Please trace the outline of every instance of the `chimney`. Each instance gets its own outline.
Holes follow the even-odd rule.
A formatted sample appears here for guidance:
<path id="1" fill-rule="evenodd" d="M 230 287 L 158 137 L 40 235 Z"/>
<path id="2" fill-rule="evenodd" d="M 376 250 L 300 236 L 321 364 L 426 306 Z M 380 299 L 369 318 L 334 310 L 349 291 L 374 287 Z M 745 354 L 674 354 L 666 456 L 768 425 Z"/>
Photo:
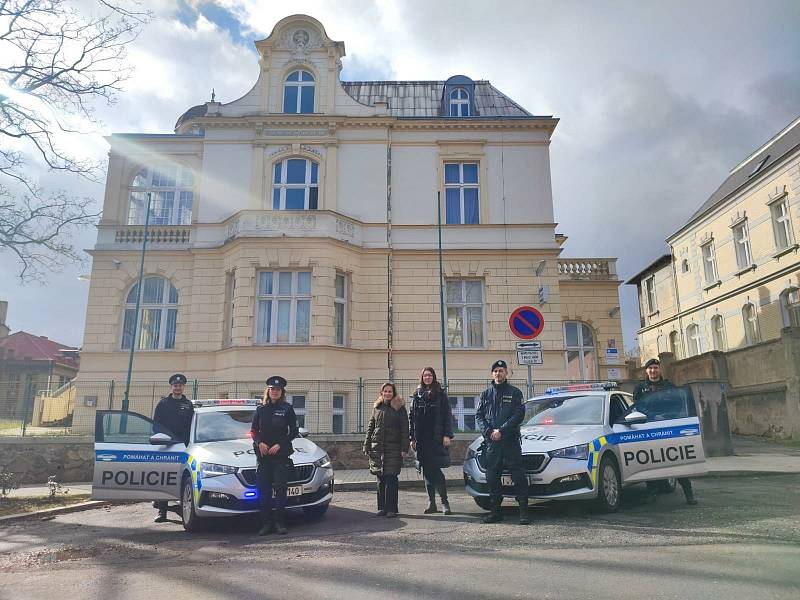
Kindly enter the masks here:
<path id="1" fill-rule="evenodd" d="M 8 336 L 10 330 L 6 324 L 6 320 L 8 307 L 8 302 L 3 300 L 0 303 L 0 341 Z"/>

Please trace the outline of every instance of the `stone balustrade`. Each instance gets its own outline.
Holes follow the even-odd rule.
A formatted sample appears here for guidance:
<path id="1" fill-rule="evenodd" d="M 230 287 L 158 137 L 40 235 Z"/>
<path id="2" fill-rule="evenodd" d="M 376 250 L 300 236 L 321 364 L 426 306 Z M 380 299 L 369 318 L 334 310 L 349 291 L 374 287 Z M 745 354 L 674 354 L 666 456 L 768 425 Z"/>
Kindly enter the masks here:
<path id="1" fill-rule="evenodd" d="M 159 244 L 187 244 L 190 242 L 191 226 L 149 226 L 147 234 L 148 243 Z M 144 238 L 144 226 L 134 225 L 116 227 L 115 238 L 115 243 L 128 243 L 141 244 Z"/>
<path id="2" fill-rule="evenodd" d="M 575 258 L 558 260 L 558 272 L 561 279 L 574 279 L 613 280 L 617 279 L 615 264 L 615 259 Z"/>

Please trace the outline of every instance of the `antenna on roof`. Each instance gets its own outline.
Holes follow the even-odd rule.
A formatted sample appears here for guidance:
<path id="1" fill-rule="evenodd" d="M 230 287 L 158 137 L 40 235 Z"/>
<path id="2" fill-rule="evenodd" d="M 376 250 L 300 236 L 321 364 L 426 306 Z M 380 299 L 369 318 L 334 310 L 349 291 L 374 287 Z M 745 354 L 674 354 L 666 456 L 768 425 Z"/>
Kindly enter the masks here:
<path id="1" fill-rule="evenodd" d="M 213 88 L 212 87 L 211 102 L 215 102 L 215 89 Z"/>

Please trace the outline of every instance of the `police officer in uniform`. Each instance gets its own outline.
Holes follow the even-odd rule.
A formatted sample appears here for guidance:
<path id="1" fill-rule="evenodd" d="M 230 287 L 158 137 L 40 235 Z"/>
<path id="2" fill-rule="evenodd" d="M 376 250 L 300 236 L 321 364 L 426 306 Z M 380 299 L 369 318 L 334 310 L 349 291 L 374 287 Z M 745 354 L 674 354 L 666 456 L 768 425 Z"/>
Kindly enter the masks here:
<path id="1" fill-rule="evenodd" d="M 525 415 L 522 392 L 507 382 L 507 364 L 501 359 L 492 364 L 493 384 L 482 392 L 476 412 L 476 421 L 483 434 L 485 447 L 484 458 L 491 505 L 491 513 L 483 519 L 484 524 L 502 521 L 501 507 L 503 498 L 501 484 L 501 476 L 504 466 L 511 472 L 515 495 L 519 508 L 519 524 L 528 524 L 528 483 L 522 461 L 520 431 L 520 427 Z"/>
<path id="2" fill-rule="evenodd" d="M 674 384 L 663 376 L 661 371 L 660 362 L 657 358 L 651 358 L 645 364 L 646 379 L 635 388 L 633 396 L 634 402 L 634 410 L 637 401 L 651 393 L 665 389 L 674 388 Z M 678 478 L 677 480 L 683 490 L 687 504 L 696 506 L 697 502 L 694 495 L 690 479 L 686 478 Z M 648 495 L 647 502 L 653 502 L 656 500 L 660 482 L 658 481 L 646 481 Z"/>
<path id="3" fill-rule="evenodd" d="M 283 377 L 273 376 L 268 379 L 262 405 L 257 408 L 252 423 L 251 432 L 258 463 L 257 477 L 261 510 L 262 526 L 258 533 L 261 536 L 276 532 L 282 535 L 287 533 L 284 518 L 287 495 L 287 486 L 290 476 L 293 472 L 293 463 L 289 457 L 293 453 L 292 440 L 299 435 L 296 416 L 292 406 L 286 402 L 285 390 L 287 382 Z"/>
<path id="4" fill-rule="evenodd" d="M 161 432 L 169 434 L 175 439 L 181 440 L 184 444 L 188 444 L 189 440 L 190 428 L 194 410 L 192 403 L 184 396 L 184 390 L 187 379 L 183 374 L 174 374 L 168 379 L 172 389 L 171 393 L 160 400 L 155 409 L 153 418 L 156 432 Z M 166 516 L 168 505 L 168 501 L 157 501 L 155 505 L 159 512 L 153 522 L 160 523 L 166 521 Z"/>

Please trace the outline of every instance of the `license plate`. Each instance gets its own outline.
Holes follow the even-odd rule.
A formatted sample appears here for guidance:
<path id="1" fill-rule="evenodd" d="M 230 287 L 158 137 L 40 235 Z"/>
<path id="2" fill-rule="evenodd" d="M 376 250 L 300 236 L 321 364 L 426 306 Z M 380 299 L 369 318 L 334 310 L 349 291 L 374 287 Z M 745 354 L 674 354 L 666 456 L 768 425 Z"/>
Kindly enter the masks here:
<path id="1" fill-rule="evenodd" d="M 513 480 L 511 475 L 501 475 L 501 485 L 504 486 L 513 486 Z M 526 475 L 526 480 L 529 484 L 530 482 Z"/>
<path id="2" fill-rule="evenodd" d="M 291 486 L 287 488 L 287 497 L 292 497 L 301 496 L 303 492 L 303 486 Z M 273 490 L 273 497 L 275 497 L 275 493 Z"/>

